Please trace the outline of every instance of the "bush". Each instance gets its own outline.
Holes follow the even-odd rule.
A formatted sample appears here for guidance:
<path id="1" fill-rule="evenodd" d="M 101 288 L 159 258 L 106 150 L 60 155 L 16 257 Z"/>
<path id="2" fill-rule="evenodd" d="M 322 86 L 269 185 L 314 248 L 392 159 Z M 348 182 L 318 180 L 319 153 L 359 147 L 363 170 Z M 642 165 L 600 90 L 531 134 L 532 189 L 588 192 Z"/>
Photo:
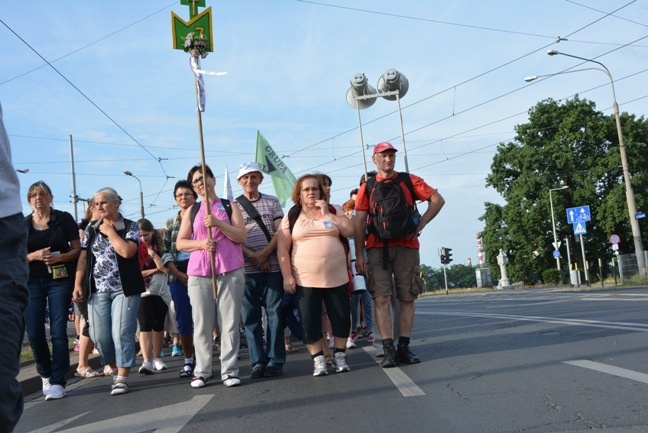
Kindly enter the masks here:
<path id="1" fill-rule="evenodd" d="M 555 268 L 551 268 L 553 269 L 548 269 L 542 272 L 542 278 L 545 284 L 553 283 L 554 284 L 559 284 L 560 280 L 560 271 Z"/>

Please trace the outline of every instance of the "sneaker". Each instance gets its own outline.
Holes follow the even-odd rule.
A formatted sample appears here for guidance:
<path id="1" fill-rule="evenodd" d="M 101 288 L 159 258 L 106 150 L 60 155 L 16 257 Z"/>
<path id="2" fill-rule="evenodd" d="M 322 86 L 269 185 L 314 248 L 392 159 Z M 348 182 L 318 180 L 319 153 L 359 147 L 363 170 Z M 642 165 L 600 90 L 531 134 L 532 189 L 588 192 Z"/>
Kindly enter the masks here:
<path id="1" fill-rule="evenodd" d="M 266 368 L 262 366 L 255 366 L 252 370 L 250 377 L 251 379 L 260 378 L 264 377 L 266 370 Z"/>
<path id="2" fill-rule="evenodd" d="M 173 345 L 171 356 L 173 357 L 178 356 L 182 356 L 183 354 L 182 350 L 180 346 L 181 345 Z"/>
<path id="3" fill-rule="evenodd" d="M 150 375 L 154 374 L 153 365 L 150 361 L 144 361 L 139 369 L 139 374 Z"/>
<path id="4" fill-rule="evenodd" d="M 240 385 L 241 383 L 240 378 L 236 376 L 228 376 L 223 382 L 224 385 L 229 388 L 230 387 L 235 387 Z"/>
<path id="5" fill-rule="evenodd" d="M 75 339 L 75 345 L 73 350 L 75 351 L 73 352 L 79 352 L 80 350 L 80 341 L 79 339 Z"/>
<path id="6" fill-rule="evenodd" d="M 408 364 L 412 364 L 421 363 L 420 359 L 412 353 L 409 349 L 409 345 L 405 346 L 403 345 L 399 345 L 397 351 L 397 355 L 398 361 Z"/>
<path id="7" fill-rule="evenodd" d="M 156 371 L 160 371 L 165 370 L 167 369 L 167 365 L 159 358 L 155 358 L 153 361 L 153 365 Z"/>
<path id="8" fill-rule="evenodd" d="M 119 395 L 123 394 L 128 393 L 129 389 L 127 381 L 122 379 L 116 379 L 113 383 L 111 389 L 111 395 Z"/>
<path id="9" fill-rule="evenodd" d="M 350 367 L 348 365 L 346 361 L 346 354 L 343 352 L 336 352 L 334 356 L 335 360 L 336 370 L 336 372 L 340 373 L 344 372 L 348 372 L 350 371 Z"/>
<path id="10" fill-rule="evenodd" d="M 366 338 L 369 343 L 373 343 L 375 340 L 375 338 L 372 332 L 369 332 L 369 333 Z"/>
<path id="11" fill-rule="evenodd" d="M 275 377 L 283 375 L 283 371 L 282 367 L 272 366 L 268 366 L 265 372 L 264 377 Z"/>
<path id="12" fill-rule="evenodd" d="M 51 385 L 50 389 L 46 395 L 45 394 L 45 399 L 46 401 L 50 400 L 54 400 L 63 398 L 65 395 L 65 389 L 64 387 L 60 385 L 54 384 L 55 385 Z"/>
<path id="13" fill-rule="evenodd" d="M 353 338 L 351 337 L 349 337 L 346 343 L 346 348 L 349 349 L 356 348 L 357 346 Z"/>
<path id="14" fill-rule="evenodd" d="M 384 353 L 384 357 L 381 363 L 381 368 L 392 368 L 398 366 L 396 349 L 394 345 L 383 346 Z"/>
<path id="15" fill-rule="evenodd" d="M 186 363 L 182 368 L 180 372 L 180 378 L 191 378 L 193 374 L 194 366 L 194 364 L 190 364 Z"/>
<path id="16" fill-rule="evenodd" d="M 328 375 L 326 360 L 324 356 L 320 355 L 314 358 L 314 369 L 313 376 L 323 376 Z"/>
<path id="17" fill-rule="evenodd" d="M 200 388 L 205 387 L 207 380 L 207 379 L 201 376 L 194 376 L 192 379 L 191 383 L 191 387 L 194 388 Z"/>
<path id="18" fill-rule="evenodd" d="M 164 350 L 161 350 L 160 355 L 160 357 L 164 357 L 165 355 L 165 354 Z"/>
<path id="19" fill-rule="evenodd" d="M 51 386 L 52 386 L 49 381 L 49 378 L 41 377 L 42 381 L 42 392 L 44 396 L 47 396 L 50 390 L 51 390 Z"/>

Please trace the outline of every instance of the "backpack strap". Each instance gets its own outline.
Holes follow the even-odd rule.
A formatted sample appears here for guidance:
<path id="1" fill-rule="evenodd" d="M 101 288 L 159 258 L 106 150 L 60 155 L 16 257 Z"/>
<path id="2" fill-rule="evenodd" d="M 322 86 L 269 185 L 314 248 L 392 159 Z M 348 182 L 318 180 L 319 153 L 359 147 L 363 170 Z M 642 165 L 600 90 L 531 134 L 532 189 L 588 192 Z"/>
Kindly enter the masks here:
<path id="1" fill-rule="evenodd" d="M 244 209 L 253 220 L 254 220 L 264 233 L 269 243 L 271 241 L 272 237 L 269 232 L 260 215 L 257 210 L 251 202 L 244 195 L 240 195 L 236 200 Z"/>
<path id="2" fill-rule="evenodd" d="M 293 229 L 297 219 L 298 219 L 300 212 L 301 214 L 302 206 L 300 205 L 294 205 L 289 211 L 288 216 L 289 226 L 289 230 L 292 235 L 292 233 Z"/>
<path id="3" fill-rule="evenodd" d="M 202 203 L 203 202 L 197 202 L 192 205 L 190 212 L 190 218 L 192 230 L 193 232 L 193 225 L 198 212 Z M 221 198 L 221 201 L 231 223 L 232 219 L 232 212 L 231 202 L 227 199 Z"/>

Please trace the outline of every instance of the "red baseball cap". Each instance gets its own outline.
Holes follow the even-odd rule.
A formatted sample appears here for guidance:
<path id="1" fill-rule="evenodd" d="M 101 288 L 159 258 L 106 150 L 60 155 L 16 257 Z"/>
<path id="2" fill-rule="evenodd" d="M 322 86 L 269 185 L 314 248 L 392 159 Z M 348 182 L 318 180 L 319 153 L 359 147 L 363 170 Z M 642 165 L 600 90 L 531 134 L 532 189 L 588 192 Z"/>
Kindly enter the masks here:
<path id="1" fill-rule="evenodd" d="M 373 150 L 373 154 L 380 153 L 387 151 L 391 151 L 395 152 L 399 151 L 397 149 L 393 147 L 393 145 L 388 142 L 381 142 L 376 145 Z"/>

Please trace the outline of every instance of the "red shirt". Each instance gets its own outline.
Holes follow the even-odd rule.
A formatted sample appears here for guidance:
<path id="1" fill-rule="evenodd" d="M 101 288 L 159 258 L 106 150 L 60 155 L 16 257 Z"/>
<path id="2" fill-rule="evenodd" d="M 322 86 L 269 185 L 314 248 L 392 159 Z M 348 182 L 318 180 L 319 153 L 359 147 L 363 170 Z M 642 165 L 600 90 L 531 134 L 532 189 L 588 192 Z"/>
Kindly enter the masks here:
<path id="1" fill-rule="evenodd" d="M 427 201 L 438 191 L 430 186 L 421 178 L 413 174 L 409 174 L 410 178 L 412 182 L 417 200 Z M 368 212 L 370 207 L 369 199 L 366 194 L 366 182 L 359 189 L 356 199 L 355 210 Z M 410 239 L 403 237 L 388 240 L 388 246 L 399 246 L 407 248 L 412 248 L 419 249 L 420 245 L 417 237 Z M 380 240 L 372 233 L 367 233 L 365 249 L 384 247 L 384 241 Z M 399 186 L 403 191 L 406 201 L 412 206 L 415 201 L 405 183 L 401 182 Z M 375 179 L 379 182 L 385 180 L 377 174 Z M 395 171 L 389 179 L 394 178 L 399 174 Z"/>

